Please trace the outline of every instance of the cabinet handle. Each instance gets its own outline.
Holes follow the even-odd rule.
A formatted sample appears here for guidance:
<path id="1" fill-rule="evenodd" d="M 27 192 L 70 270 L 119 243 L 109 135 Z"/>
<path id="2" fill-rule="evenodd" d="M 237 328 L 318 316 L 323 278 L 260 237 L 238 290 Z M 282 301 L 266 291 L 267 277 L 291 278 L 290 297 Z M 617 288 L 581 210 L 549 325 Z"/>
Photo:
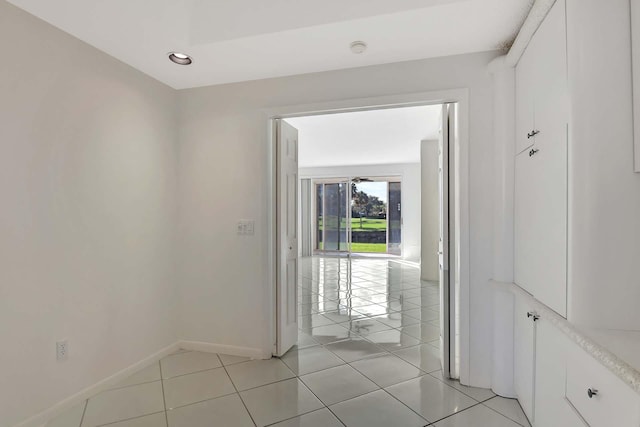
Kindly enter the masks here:
<path id="1" fill-rule="evenodd" d="M 598 390 L 596 389 L 589 388 L 587 391 L 588 396 L 590 399 L 594 396 L 598 395 Z"/>
<path id="2" fill-rule="evenodd" d="M 538 151 L 539 153 L 539 149 L 531 149 L 529 152 L 529 156 L 531 157 L 537 153 Z"/>
<path id="3" fill-rule="evenodd" d="M 529 312 L 527 312 L 527 318 L 532 318 L 532 319 L 534 322 L 538 320 L 539 320 L 540 316 L 535 313 L 536 312 L 531 311 Z"/>
<path id="4" fill-rule="evenodd" d="M 541 132 L 537 130 L 535 130 L 531 131 L 531 132 L 527 134 L 527 139 L 529 139 L 535 136 Z"/>

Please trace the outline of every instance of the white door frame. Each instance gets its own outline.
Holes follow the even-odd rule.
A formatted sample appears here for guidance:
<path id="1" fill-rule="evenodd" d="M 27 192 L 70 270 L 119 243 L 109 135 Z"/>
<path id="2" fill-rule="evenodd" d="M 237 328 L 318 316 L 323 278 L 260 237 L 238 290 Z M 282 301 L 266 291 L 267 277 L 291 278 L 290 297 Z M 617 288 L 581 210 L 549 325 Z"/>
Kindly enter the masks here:
<path id="1" fill-rule="evenodd" d="M 457 181 L 456 208 L 459 213 L 459 229 L 456 235 L 456 244 L 459 257 L 456 267 L 460 292 L 458 296 L 459 301 L 460 337 L 458 352 L 460 359 L 460 380 L 468 385 L 469 373 L 469 350 L 470 312 L 469 299 L 470 295 L 469 280 L 470 249 L 469 238 L 470 234 L 469 225 L 469 90 L 464 88 L 438 91 L 332 101 L 319 103 L 284 106 L 262 110 L 266 133 L 268 183 L 269 189 L 267 196 L 268 216 L 267 242 L 268 247 L 266 271 L 269 272 L 264 290 L 265 300 L 265 319 L 271 327 L 266 351 L 275 352 L 276 334 L 276 254 L 278 249 L 276 243 L 276 175 L 275 147 L 276 140 L 274 119 L 345 112 L 449 103 L 457 103 L 458 128 L 459 136 L 453 149 L 456 180 Z"/>

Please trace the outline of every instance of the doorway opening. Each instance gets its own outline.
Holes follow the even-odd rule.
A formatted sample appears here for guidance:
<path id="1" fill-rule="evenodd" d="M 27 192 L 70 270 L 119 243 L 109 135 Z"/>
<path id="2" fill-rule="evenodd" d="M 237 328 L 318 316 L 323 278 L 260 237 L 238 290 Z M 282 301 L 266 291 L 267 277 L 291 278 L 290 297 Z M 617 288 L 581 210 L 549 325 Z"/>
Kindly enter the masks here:
<path id="1" fill-rule="evenodd" d="M 401 204 L 402 187 L 401 176 L 394 177 L 357 177 L 312 179 L 314 207 L 311 222 L 313 229 L 313 251 L 314 255 L 359 254 L 371 254 L 401 256 L 402 220 Z"/>
<path id="2" fill-rule="evenodd" d="M 445 377 L 459 378 L 459 328 L 455 320 L 459 302 L 455 287 L 460 258 L 455 256 L 458 226 L 454 174 L 448 174 L 453 170 L 457 137 L 456 103 L 435 105 L 374 108 L 353 112 L 327 113 L 274 119 L 276 150 L 276 216 L 277 220 L 276 291 L 276 343 L 273 354 L 284 358 L 296 356 L 306 347 L 320 346 L 350 359 L 352 350 L 366 356 L 387 352 L 401 358 L 410 347 L 432 354 L 430 370 L 435 362 Z M 334 118 L 349 120 L 370 139 L 380 123 L 357 122 L 367 113 L 419 112 L 419 108 L 431 109 L 434 134 L 416 136 L 413 150 L 404 150 L 396 132 L 386 138 L 387 150 L 377 150 L 371 146 L 358 146 L 355 136 L 337 142 L 340 150 L 331 149 L 330 139 L 324 135 L 318 147 L 333 164 L 318 164 L 321 155 L 309 154 L 305 145 L 312 137 L 310 122 L 326 122 Z M 436 187 L 427 202 L 432 208 L 430 218 L 424 218 L 422 183 Z M 418 161 L 402 163 L 393 162 L 394 155 L 412 152 Z M 421 277 L 426 258 L 435 265 L 436 277 Z M 423 182 L 425 166 L 439 178 Z M 428 230 L 431 240 L 428 245 L 420 228 L 435 225 L 435 229 Z M 381 161 L 356 164 L 371 153 Z M 310 159 L 317 163 L 310 165 L 298 164 L 298 159 Z M 397 169 L 410 164 L 414 166 L 414 173 Z M 429 116 L 422 111 L 421 122 L 429 122 Z M 420 163 L 424 157 L 433 162 L 427 166 Z M 358 157 L 348 156 L 349 150 L 358 152 Z M 361 254 L 376 258 L 352 258 Z M 405 121 L 397 126 L 409 127 Z M 344 134 L 344 127 L 336 126 Z"/>

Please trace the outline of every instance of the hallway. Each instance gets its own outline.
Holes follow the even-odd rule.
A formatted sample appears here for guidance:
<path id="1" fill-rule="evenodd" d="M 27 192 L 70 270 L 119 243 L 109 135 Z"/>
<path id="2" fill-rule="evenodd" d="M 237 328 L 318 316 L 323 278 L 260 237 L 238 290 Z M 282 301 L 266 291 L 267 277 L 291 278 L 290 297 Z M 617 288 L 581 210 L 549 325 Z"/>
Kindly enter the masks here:
<path id="1" fill-rule="evenodd" d="M 253 426 L 306 427 L 419 427 L 430 425 L 441 427 L 515 427 L 528 425 L 516 400 L 498 398 L 489 390 L 468 387 L 441 378 L 438 343 L 438 284 L 419 281 L 419 268 L 393 260 L 374 258 L 334 258 L 314 257 L 301 259 L 299 289 L 299 344 L 281 359 L 257 360 L 220 354 L 180 351 L 142 370 L 119 384 L 89 399 L 50 423 L 46 427 L 84 427 L 108 425 L 114 427 L 249 427 Z"/>

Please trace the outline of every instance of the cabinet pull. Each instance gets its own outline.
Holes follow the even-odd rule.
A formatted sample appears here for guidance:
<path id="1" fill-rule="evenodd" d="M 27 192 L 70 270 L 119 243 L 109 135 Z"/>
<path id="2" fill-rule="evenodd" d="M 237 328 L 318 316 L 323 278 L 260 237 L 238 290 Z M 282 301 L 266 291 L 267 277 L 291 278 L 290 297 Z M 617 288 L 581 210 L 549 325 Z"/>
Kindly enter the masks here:
<path id="1" fill-rule="evenodd" d="M 531 157 L 537 153 L 538 151 L 539 153 L 539 149 L 531 149 L 529 152 L 529 156 Z"/>
<path id="2" fill-rule="evenodd" d="M 537 130 L 532 130 L 531 132 L 527 134 L 527 139 L 529 139 L 535 136 L 541 132 Z"/>
<path id="3" fill-rule="evenodd" d="M 538 320 L 539 320 L 540 316 L 535 313 L 536 312 L 531 311 L 529 312 L 527 312 L 527 318 L 532 318 L 532 319 L 534 322 Z"/>
<path id="4" fill-rule="evenodd" d="M 598 395 L 598 390 L 596 389 L 589 388 L 587 391 L 588 396 L 590 399 L 594 396 Z"/>

